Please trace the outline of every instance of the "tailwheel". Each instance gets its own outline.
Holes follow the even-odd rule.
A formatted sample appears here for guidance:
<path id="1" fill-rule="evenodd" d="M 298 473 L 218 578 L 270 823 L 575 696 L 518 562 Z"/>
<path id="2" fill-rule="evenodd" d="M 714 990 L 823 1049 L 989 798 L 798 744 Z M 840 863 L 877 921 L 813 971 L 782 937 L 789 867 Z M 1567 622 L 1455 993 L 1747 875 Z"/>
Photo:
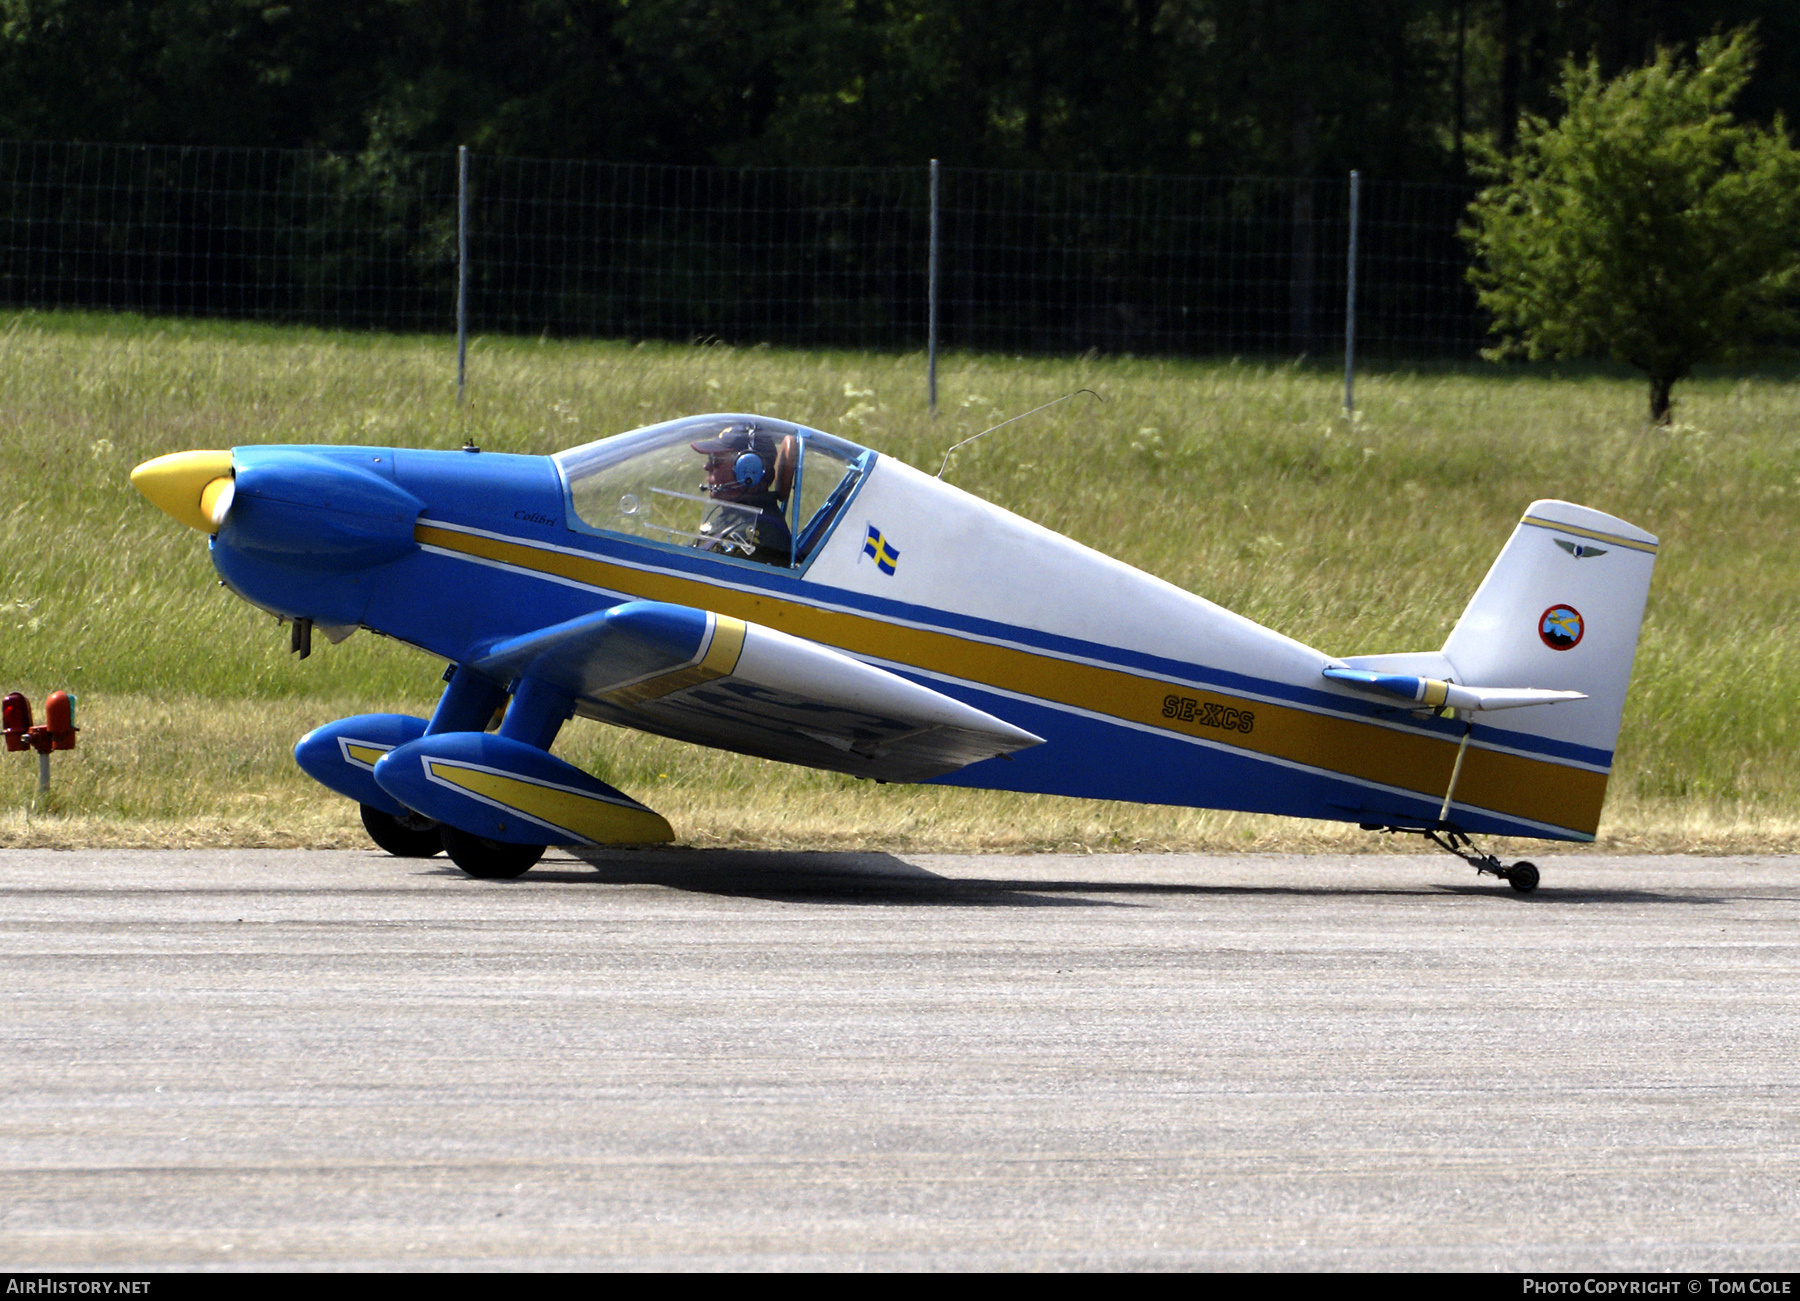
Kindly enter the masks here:
<path id="1" fill-rule="evenodd" d="M 1523 894 L 1530 893 L 1536 889 L 1539 883 L 1539 872 L 1535 865 L 1527 861 L 1520 861 L 1502 874 L 1515 891 Z"/>
<path id="2" fill-rule="evenodd" d="M 439 831 L 445 850 L 458 867 L 471 876 L 482 879 L 512 879 L 524 874 L 542 857 L 547 846 L 517 844 L 492 840 L 465 832 L 445 824 L 440 824 Z"/>
<path id="3" fill-rule="evenodd" d="M 397 817 L 363 803 L 360 807 L 361 818 L 366 831 L 377 846 L 393 856 L 405 858 L 429 858 L 442 852 L 444 846 L 440 837 L 440 825 L 435 820 L 410 811 Z"/>
<path id="4" fill-rule="evenodd" d="M 1527 861 L 1517 862 L 1509 868 L 1495 855 L 1478 850 L 1467 835 L 1453 826 L 1441 823 L 1434 827 L 1423 828 L 1420 833 L 1446 851 L 1462 859 L 1476 869 L 1478 875 L 1489 874 L 1506 881 L 1520 894 L 1529 894 L 1538 887 L 1540 875 L 1535 865 Z M 1404 828 L 1383 828 L 1390 831 L 1408 830 Z"/>

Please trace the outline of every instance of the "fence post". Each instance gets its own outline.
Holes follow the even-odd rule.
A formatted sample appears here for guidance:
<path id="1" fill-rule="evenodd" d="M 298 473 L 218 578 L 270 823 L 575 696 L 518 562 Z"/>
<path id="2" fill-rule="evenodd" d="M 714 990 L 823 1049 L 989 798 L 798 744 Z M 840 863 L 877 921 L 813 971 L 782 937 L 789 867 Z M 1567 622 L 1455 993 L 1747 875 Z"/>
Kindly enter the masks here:
<path id="1" fill-rule="evenodd" d="M 935 418 L 937 404 L 938 297 L 940 232 L 939 177 L 939 160 L 934 158 L 930 160 L 929 204 L 928 307 L 928 413 Z"/>
<path id="2" fill-rule="evenodd" d="M 467 243 L 468 196 L 467 189 L 468 167 L 468 151 L 466 146 L 459 146 L 457 177 L 457 259 L 458 275 L 456 309 L 457 337 L 457 402 L 459 407 L 464 404 L 466 383 L 467 315 L 466 297 L 468 274 Z"/>
<path id="3" fill-rule="evenodd" d="M 1353 386 L 1355 357 L 1356 298 L 1360 200 L 1360 172 L 1353 169 L 1350 174 L 1349 203 L 1347 287 L 1345 342 L 1344 408 L 1347 416 L 1354 414 Z"/>

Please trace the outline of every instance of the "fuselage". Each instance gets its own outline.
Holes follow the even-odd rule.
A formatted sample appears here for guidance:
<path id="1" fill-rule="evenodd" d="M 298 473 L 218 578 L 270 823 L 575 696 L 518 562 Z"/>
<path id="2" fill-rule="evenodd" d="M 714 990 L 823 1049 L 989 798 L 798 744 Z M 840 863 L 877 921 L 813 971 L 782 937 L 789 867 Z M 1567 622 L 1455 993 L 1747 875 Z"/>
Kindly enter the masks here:
<path id="1" fill-rule="evenodd" d="M 1378 823 L 1428 823 L 1437 815 L 1464 728 L 1458 721 L 1384 707 L 1321 677 L 1330 657 L 885 456 L 839 444 L 830 466 L 839 495 L 805 487 L 806 457 L 794 495 L 813 518 L 794 518 L 794 554 L 778 564 L 717 548 L 699 533 L 705 502 L 688 503 L 679 487 L 663 493 L 694 522 L 632 532 L 645 517 L 638 492 L 616 493 L 624 516 L 601 518 L 578 454 L 555 457 L 360 447 L 242 447 L 233 451 L 236 499 L 211 545 L 215 567 L 231 588 L 260 607 L 330 629 L 363 627 L 463 665 L 510 638 L 637 599 L 690 607 L 777 629 L 883 667 L 1044 738 L 1044 744 L 935 779 L 947 784 Z M 1596 823 L 1610 755 L 1561 754 L 1528 736 L 1486 726 L 1461 780 L 1460 821 L 1467 830 L 1584 839 Z"/>

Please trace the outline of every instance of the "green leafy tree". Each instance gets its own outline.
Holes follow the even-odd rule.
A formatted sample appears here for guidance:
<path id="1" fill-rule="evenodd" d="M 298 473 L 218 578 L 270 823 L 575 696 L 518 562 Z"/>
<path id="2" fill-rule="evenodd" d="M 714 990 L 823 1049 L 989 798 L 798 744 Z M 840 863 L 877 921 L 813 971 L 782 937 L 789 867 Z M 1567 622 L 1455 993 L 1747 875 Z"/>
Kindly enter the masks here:
<path id="1" fill-rule="evenodd" d="M 1515 152 L 1503 158 L 1489 152 L 1481 167 L 1493 182 L 1473 203 L 1464 233 L 1479 257 L 1469 274 L 1502 342 L 1486 355 L 1569 356 L 1608 354 L 1648 373 L 1652 419 L 1668 422 L 1671 387 L 1700 363 L 1729 360 L 1747 346 L 1797 329 L 1793 300 L 1800 283 L 1800 160 L 1778 115 L 1771 130 L 1738 122 L 1728 110 L 1754 69 L 1754 46 L 1748 30 L 1701 41 L 1692 64 L 1663 49 L 1650 65 L 1605 81 L 1594 62 L 1565 64 L 1558 94 L 1566 109 L 1559 123 L 1524 115 Z"/>

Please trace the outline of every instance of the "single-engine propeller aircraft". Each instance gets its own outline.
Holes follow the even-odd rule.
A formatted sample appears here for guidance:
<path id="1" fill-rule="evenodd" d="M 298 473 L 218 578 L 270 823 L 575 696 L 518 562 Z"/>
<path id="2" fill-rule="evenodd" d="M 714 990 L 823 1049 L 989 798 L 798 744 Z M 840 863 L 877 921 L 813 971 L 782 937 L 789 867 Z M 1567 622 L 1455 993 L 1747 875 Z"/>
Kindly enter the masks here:
<path id="1" fill-rule="evenodd" d="M 298 742 L 296 761 L 322 784 L 358 803 L 373 840 L 395 855 L 448 854 L 475 877 L 517 877 L 551 845 L 649 844 L 674 838 L 662 816 L 549 752 L 564 722 L 575 715 L 732 751 L 889 782 L 920 782 L 1340 820 L 1423 835 L 1522 892 L 1537 886 L 1538 869 L 1475 850 L 1471 834 L 1590 841 L 1597 828 L 1656 551 L 1654 536 L 1599 511 L 1551 499 L 1531 504 L 1440 651 L 1340 657 L 1312 649 L 875 451 L 820 431 L 762 416 L 717 413 L 664 422 L 548 456 L 341 446 L 253 446 L 161 456 L 136 468 L 132 482 L 159 508 L 210 536 L 212 563 L 233 592 L 291 623 L 292 646 L 305 656 L 314 629 L 335 642 L 364 626 L 450 662 L 432 718 L 373 713 L 326 724 Z"/>

